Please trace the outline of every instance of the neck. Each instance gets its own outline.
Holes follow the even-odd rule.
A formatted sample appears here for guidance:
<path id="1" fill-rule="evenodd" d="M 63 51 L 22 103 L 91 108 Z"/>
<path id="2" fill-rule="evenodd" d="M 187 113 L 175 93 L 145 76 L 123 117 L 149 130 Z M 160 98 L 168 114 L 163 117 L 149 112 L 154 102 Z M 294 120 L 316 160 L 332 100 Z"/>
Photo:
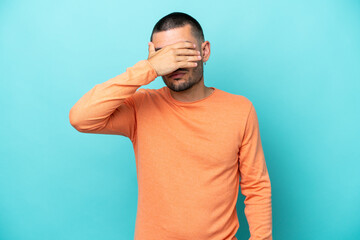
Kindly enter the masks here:
<path id="1" fill-rule="evenodd" d="M 179 101 L 186 102 L 191 102 L 199 100 L 204 98 L 208 96 L 212 93 L 213 89 L 204 85 L 204 78 L 202 78 L 202 80 L 198 83 L 194 85 L 190 88 L 186 90 L 179 92 L 174 91 L 170 89 L 170 93 L 173 98 Z"/>

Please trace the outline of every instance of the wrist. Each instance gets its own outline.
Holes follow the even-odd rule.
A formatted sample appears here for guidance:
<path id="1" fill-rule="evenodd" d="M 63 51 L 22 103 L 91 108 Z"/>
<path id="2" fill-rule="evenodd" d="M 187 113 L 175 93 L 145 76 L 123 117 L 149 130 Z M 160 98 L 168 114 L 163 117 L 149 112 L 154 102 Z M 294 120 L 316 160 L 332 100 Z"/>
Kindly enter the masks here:
<path id="1" fill-rule="evenodd" d="M 156 69 L 149 59 L 146 60 L 153 69 L 155 72 L 157 76 L 159 76 L 158 71 L 157 73 Z"/>

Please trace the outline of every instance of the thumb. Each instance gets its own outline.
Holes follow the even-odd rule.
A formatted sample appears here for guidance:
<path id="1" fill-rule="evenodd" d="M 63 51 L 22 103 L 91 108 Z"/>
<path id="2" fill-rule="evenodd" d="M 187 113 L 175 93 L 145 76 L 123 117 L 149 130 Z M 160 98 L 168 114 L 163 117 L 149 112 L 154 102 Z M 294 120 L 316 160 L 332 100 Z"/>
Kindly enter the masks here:
<path id="1" fill-rule="evenodd" d="M 155 53 L 155 49 L 154 46 L 152 42 L 150 42 L 148 43 L 149 47 L 149 54 Z"/>

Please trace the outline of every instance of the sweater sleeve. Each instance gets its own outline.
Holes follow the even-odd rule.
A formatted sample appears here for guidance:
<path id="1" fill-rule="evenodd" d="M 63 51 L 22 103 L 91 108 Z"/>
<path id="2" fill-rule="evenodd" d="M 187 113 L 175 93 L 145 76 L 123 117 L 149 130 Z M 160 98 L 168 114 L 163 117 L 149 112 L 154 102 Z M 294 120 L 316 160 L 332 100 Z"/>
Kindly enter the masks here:
<path id="1" fill-rule="evenodd" d="M 244 211 L 249 225 L 250 236 L 250 240 L 272 240 L 272 214 L 271 191 L 271 185 L 262 146 L 257 115 L 253 103 L 251 105 L 240 150 L 239 161 L 240 180 L 241 192 L 245 197 L 244 203 L 245 207 Z"/>
<path id="2" fill-rule="evenodd" d="M 86 133 L 111 134 L 122 135 L 128 137 L 133 141 L 136 130 L 136 121 L 135 102 L 136 98 L 141 96 L 140 91 L 135 91 L 140 87 L 149 83 L 157 77 L 157 73 L 148 60 L 141 60 L 131 67 L 128 67 L 125 72 L 100 84 L 95 85 L 92 89 L 83 95 L 74 105 L 70 110 L 69 115 L 70 124 L 78 131 Z"/>

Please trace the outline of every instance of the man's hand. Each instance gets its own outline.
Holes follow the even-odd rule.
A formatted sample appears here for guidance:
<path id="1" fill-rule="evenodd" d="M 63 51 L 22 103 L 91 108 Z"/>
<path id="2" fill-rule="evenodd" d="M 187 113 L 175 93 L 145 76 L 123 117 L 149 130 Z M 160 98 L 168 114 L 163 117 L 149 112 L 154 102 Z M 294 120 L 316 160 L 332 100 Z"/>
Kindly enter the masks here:
<path id="1" fill-rule="evenodd" d="M 155 69 L 158 76 L 166 75 L 173 72 L 179 68 L 183 68 L 196 67 L 197 65 L 196 61 L 201 60 L 200 52 L 194 49 L 196 48 L 194 43 L 182 41 L 164 47 L 156 52 L 155 50 L 153 42 L 149 42 L 149 53 L 148 60 Z"/>

